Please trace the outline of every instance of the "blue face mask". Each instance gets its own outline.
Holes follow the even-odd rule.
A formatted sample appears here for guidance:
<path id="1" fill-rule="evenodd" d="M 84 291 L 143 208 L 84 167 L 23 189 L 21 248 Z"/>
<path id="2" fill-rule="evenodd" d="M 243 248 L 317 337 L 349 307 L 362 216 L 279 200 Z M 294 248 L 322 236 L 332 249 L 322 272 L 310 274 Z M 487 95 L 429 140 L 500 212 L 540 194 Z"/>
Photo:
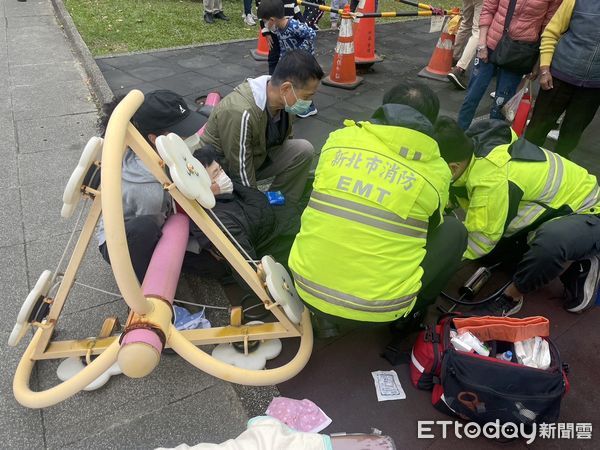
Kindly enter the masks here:
<path id="1" fill-rule="evenodd" d="M 292 91 L 296 99 L 296 101 L 293 105 L 289 106 L 284 95 L 284 99 L 285 107 L 285 111 L 291 114 L 302 115 L 308 112 L 312 103 L 312 100 L 307 100 L 299 99 L 296 94 L 292 84 Z"/>

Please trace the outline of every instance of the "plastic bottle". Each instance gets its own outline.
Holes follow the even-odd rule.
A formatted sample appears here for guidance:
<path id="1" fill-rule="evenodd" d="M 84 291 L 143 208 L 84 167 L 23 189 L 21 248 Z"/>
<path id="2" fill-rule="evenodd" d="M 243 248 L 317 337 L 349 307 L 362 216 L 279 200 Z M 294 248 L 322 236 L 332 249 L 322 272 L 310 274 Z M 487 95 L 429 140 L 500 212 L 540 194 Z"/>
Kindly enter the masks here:
<path id="1" fill-rule="evenodd" d="M 509 350 L 497 355 L 496 358 L 505 361 L 511 361 L 512 359 L 513 354 L 512 351 Z"/>

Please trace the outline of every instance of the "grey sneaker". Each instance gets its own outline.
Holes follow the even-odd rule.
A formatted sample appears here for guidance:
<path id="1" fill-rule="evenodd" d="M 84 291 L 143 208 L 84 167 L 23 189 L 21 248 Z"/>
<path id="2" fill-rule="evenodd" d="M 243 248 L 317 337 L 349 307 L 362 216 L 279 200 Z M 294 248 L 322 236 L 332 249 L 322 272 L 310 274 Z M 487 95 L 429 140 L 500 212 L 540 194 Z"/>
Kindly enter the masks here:
<path id="1" fill-rule="evenodd" d="M 584 312 L 594 306 L 600 282 L 600 261 L 598 255 L 591 258 L 575 262 L 559 277 L 563 283 L 565 300 L 564 308 L 569 312 L 578 313 Z"/>
<path id="2" fill-rule="evenodd" d="M 457 88 L 462 90 L 466 90 L 468 83 L 466 71 L 456 66 L 451 68 L 450 72 L 448 73 L 447 77 Z"/>
<path id="3" fill-rule="evenodd" d="M 521 297 L 514 299 L 504 294 L 502 295 L 484 305 L 484 307 L 471 311 L 471 313 L 479 316 L 488 315 L 492 316 L 505 317 L 514 315 L 521 309 L 523 302 L 523 297 Z"/>

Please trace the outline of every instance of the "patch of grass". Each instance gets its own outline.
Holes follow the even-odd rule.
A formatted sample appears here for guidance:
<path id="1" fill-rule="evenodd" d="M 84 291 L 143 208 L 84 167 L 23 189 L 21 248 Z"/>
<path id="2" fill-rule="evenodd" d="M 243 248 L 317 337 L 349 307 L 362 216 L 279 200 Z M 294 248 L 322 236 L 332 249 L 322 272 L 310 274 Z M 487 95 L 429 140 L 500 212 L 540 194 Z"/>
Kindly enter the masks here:
<path id="1" fill-rule="evenodd" d="M 94 56 L 217 42 L 236 39 L 255 38 L 258 32 L 258 26 L 252 27 L 245 25 L 242 18 L 243 6 L 242 0 L 223 0 L 223 9 L 230 19 L 227 23 L 218 19 L 212 26 L 203 22 L 203 6 L 201 0 L 63 0 L 85 42 Z M 393 0 L 379 0 L 380 11 L 411 10 L 416 8 L 397 3 Z M 458 0 L 442 0 L 434 2 L 434 6 L 447 7 L 460 4 Z M 329 14 L 325 15 L 318 25 L 322 28 L 330 28 Z M 396 19 L 381 19 L 387 21 Z"/>

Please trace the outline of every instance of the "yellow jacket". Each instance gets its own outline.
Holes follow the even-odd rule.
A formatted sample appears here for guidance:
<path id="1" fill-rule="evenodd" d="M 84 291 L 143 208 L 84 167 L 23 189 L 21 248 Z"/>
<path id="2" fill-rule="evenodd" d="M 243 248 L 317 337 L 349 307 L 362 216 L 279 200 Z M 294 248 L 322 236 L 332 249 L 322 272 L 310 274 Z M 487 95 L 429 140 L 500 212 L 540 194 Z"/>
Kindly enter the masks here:
<path id="1" fill-rule="evenodd" d="M 376 322 L 392 321 L 407 314 L 412 308 L 421 286 L 422 269 L 420 265 L 425 255 L 425 246 L 430 219 L 439 224 L 448 198 L 450 171 L 440 156 L 438 146 L 434 139 L 423 133 L 405 127 L 346 121 L 346 127 L 331 133 L 321 152 L 311 199 L 302 216 L 301 229 L 292 247 L 289 263 L 300 297 L 311 306 L 325 313 L 354 320 Z M 397 113 L 404 118 L 418 112 L 404 106 Z"/>
<path id="2" fill-rule="evenodd" d="M 489 253 L 502 237 L 507 237 L 534 229 L 545 221 L 571 213 L 590 214 L 600 214 L 600 189 L 595 176 L 589 174 L 587 170 L 560 156 L 516 137 L 504 121 L 491 120 L 477 123 L 466 132 L 473 138 L 476 146 L 475 153 L 464 173 L 454 182 L 452 187 L 459 203 L 466 212 L 465 226 L 468 231 L 468 246 L 464 258 L 477 259 Z"/>

